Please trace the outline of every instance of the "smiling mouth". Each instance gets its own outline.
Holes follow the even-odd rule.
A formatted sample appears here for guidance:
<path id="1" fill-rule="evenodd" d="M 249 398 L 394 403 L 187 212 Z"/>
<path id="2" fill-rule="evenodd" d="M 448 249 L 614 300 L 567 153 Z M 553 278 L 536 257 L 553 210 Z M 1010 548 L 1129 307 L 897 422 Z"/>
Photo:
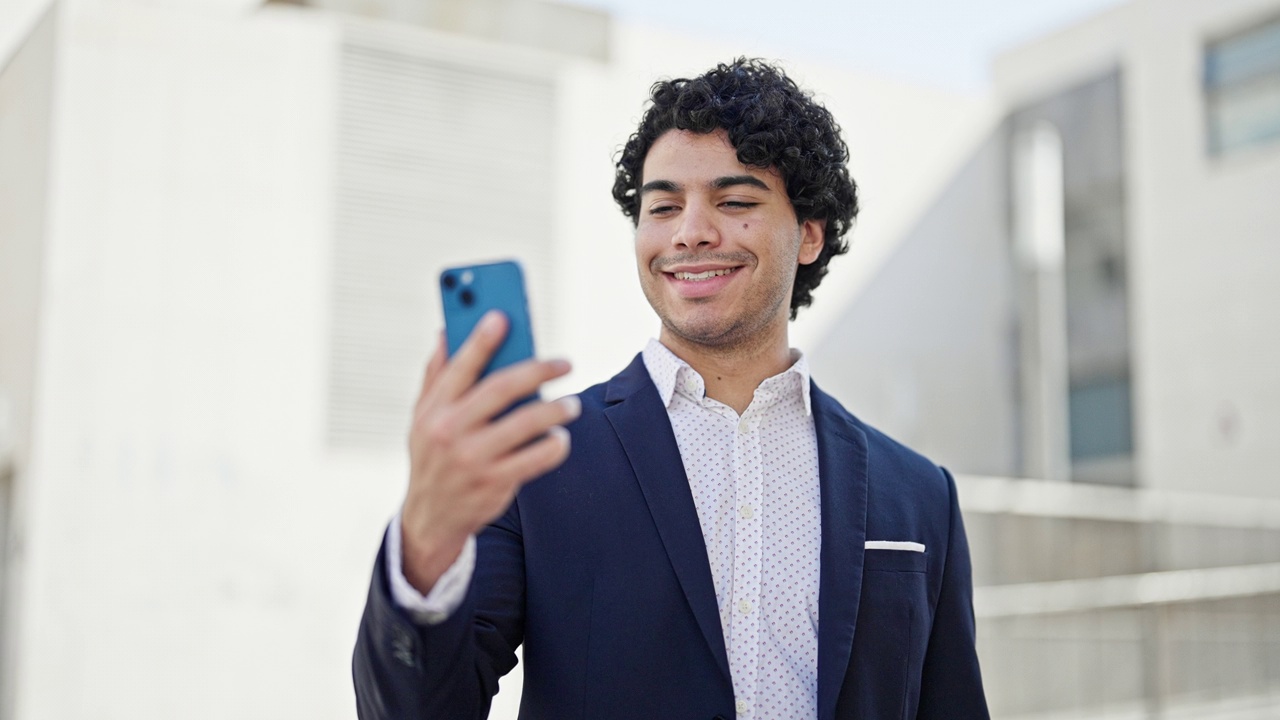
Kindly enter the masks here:
<path id="1" fill-rule="evenodd" d="M 702 281 L 721 276 L 727 275 L 737 270 L 739 268 L 725 268 L 721 269 L 710 270 L 699 272 L 675 272 L 671 274 L 678 280 L 695 281 Z"/>

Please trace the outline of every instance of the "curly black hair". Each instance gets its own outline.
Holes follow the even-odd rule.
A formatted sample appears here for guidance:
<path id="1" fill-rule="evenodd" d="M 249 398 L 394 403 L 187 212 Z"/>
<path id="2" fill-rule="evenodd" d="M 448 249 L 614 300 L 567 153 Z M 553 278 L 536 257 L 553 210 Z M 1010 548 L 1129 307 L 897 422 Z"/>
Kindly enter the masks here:
<path id="1" fill-rule="evenodd" d="M 794 320 L 799 308 L 812 304 L 812 292 L 826 274 L 830 258 L 849 251 L 845 236 L 858 212 L 856 185 L 847 171 L 848 150 L 838 125 L 829 111 L 796 85 L 782 70 L 759 59 L 737 58 L 730 64 L 721 64 L 699 77 L 659 81 L 651 87 L 650 103 L 637 128 L 621 151 L 617 161 L 613 197 L 634 224 L 638 222 L 643 163 L 654 142 L 672 128 L 706 134 L 724 128 L 741 164 L 779 171 L 799 222 L 817 218 L 825 221 L 823 247 L 815 263 L 798 266 L 789 315 Z"/>

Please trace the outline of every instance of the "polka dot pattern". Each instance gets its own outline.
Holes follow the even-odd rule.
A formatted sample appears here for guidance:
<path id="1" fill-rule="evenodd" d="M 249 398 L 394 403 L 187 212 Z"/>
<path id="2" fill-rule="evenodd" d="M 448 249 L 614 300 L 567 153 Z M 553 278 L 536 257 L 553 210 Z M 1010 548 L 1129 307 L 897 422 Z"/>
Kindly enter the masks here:
<path id="1" fill-rule="evenodd" d="M 788 370 L 761 383 L 744 414 L 705 396 L 704 378 L 654 339 L 643 351 L 644 363 L 666 406 L 691 488 L 709 559 L 730 665 L 738 718 L 816 718 L 818 601 L 820 542 L 820 496 L 816 434 L 809 405 L 809 374 L 806 360 L 801 355 Z"/>

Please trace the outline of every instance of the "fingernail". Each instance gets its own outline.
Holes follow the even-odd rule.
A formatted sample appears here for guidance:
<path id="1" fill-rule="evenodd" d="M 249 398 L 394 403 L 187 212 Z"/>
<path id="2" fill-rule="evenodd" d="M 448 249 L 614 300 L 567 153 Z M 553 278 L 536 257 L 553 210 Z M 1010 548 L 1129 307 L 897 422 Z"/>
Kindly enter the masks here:
<path id="1" fill-rule="evenodd" d="M 548 431 L 548 435 L 554 437 L 562 439 L 567 447 L 570 443 L 570 433 L 564 427 L 558 426 L 553 426 Z"/>
<path id="2" fill-rule="evenodd" d="M 581 412 L 581 403 L 580 398 L 576 395 L 571 395 L 560 398 L 557 402 L 567 414 L 569 418 L 576 418 L 580 416 Z"/>
<path id="3" fill-rule="evenodd" d="M 568 360 L 560 359 L 550 359 L 548 362 L 552 371 L 559 373 L 566 373 L 571 369 L 571 365 Z"/>
<path id="4" fill-rule="evenodd" d="M 500 311 L 496 310 L 489 310 L 483 316 L 479 324 L 479 328 L 484 332 L 489 333 L 496 332 L 500 327 L 502 319 L 502 315 Z"/>

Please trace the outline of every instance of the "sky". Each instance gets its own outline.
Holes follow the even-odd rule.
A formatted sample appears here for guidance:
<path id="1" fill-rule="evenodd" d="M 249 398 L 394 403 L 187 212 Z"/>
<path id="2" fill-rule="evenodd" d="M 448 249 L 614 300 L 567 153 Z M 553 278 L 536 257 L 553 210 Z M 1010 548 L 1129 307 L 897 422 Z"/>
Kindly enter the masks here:
<path id="1" fill-rule="evenodd" d="M 717 39 L 750 41 L 753 46 L 773 48 L 781 55 L 816 60 L 839 66 L 867 70 L 944 89 L 965 92 L 981 92 L 990 85 L 989 70 L 991 60 L 1000 53 L 1123 3 L 1119 0 L 784 0 L 737 0 L 731 4 L 693 0 L 571 0 L 573 4 L 607 10 L 616 16 Z"/>

